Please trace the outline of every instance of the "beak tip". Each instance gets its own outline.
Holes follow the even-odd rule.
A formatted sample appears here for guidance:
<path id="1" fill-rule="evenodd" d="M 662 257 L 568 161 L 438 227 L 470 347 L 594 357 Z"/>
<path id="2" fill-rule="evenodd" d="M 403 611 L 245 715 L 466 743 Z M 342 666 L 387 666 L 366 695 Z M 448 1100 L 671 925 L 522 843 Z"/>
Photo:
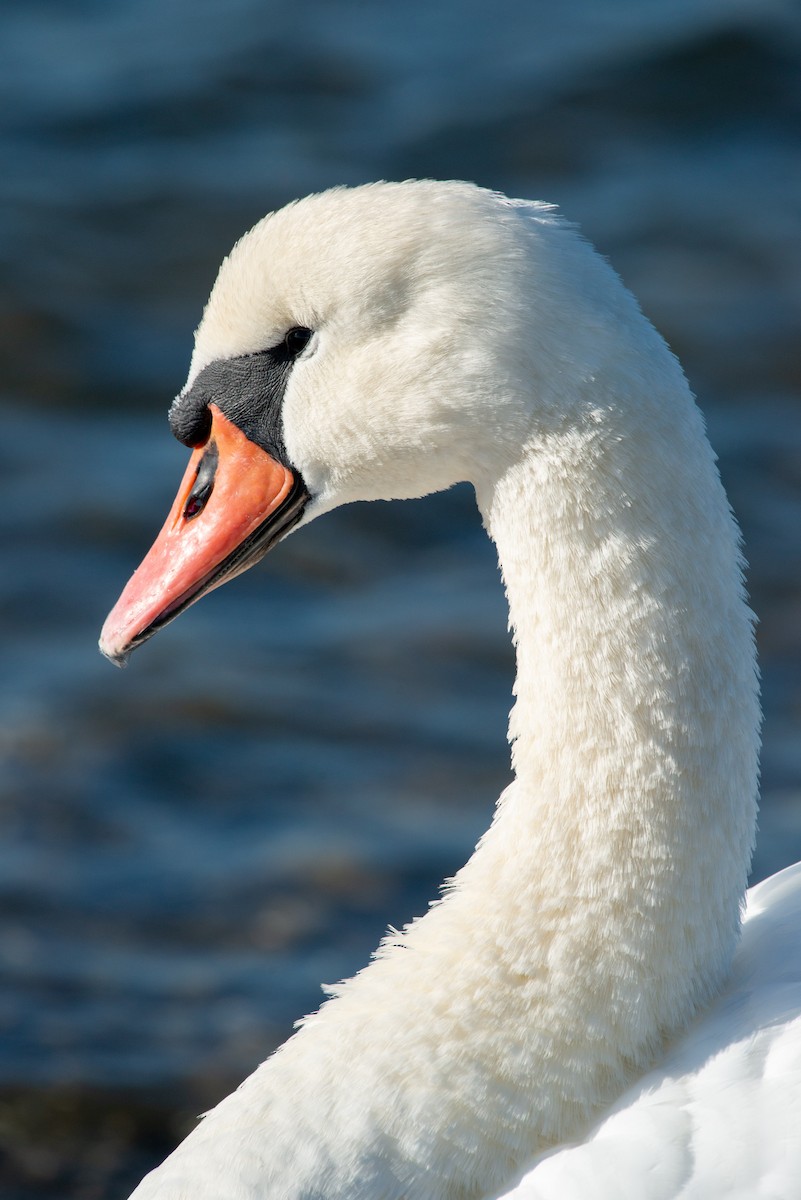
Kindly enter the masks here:
<path id="1" fill-rule="evenodd" d="M 101 634 L 98 645 L 101 654 L 116 667 L 123 668 L 127 666 L 130 655 L 130 647 L 119 647 L 115 646 L 112 640 L 107 637 L 104 630 Z"/>

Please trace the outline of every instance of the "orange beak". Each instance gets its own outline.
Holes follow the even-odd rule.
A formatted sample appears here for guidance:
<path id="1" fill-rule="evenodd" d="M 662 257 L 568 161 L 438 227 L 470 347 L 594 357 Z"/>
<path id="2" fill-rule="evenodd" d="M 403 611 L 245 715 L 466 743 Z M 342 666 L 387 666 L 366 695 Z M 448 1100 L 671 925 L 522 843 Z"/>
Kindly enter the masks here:
<path id="1" fill-rule="evenodd" d="M 260 558 L 299 520 L 309 496 L 301 478 L 248 439 L 213 403 L 209 440 L 194 450 L 169 516 L 150 551 L 134 573 L 104 625 L 99 642 L 102 653 L 117 665 L 124 666 L 129 653 L 201 596 L 242 572 Z"/>

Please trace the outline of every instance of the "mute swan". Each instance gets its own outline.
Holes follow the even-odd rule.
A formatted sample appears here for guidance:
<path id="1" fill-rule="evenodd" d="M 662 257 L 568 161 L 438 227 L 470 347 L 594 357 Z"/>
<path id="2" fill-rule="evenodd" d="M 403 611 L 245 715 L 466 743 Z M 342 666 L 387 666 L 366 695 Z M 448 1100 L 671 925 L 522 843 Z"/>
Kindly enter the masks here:
<path id="1" fill-rule="evenodd" d="M 201 595 L 247 568 L 289 531 L 350 500 L 413 497 L 469 479 L 501 563 L 517 656 L 516 702 L 509 721 L 515 776 L 474 854 L 425 916 L 386 938 L 368 967 L 336 988 L 317 1014 L 210 1114 L 135 1192 L 136 1200 L 461 1200 L 502 1195 L 519 1199 L 801 1196 L 801 876 L 798 867 L 755 889 L 732 975 L 755 824 L 759 714 L 751 615 L 744 599 L 737 534 L 694 401 L 677 362 L 609 267 L 554 210 L 457 183 L 409 182 L 334 190 L 293 204 L 256 224 L 224 261 L 197 332 L 188 381 L 170 411 L 173 432 L 194 451 L 167 523 L 105 624 L 100 649 L 116 663 Z"/>

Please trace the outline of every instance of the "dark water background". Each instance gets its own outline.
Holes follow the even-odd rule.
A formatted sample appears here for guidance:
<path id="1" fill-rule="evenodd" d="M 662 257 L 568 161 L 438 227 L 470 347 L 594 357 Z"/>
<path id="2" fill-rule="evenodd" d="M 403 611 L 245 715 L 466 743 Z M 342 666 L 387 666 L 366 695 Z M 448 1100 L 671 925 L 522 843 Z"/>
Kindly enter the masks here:
<path id="1" fill-rule="evenodd" d="M 766 713 L 763 810 L 755 879 L 801 856 L 801 363 L 801 19 L 798 6 L 758 0 L 572 0 L 558 5 L 516 0 L 373 0 L 73 0 L 6 0 L 0 15 L 0 240 L 4 288 L 0 307 L 3 669 L 0 679 L 0 1190 L 4 1196 L 118 1198 L 188 1124 L 258 1062 L 320 998 L 319 986 L 361 966 L 387 924 L 408 921 L 469 853 L 509 772 L 504 738 L 513 668 L 495 563 L 467 489 L 413 504 L 354 507 L 300 533 L 247 577 L 204 601 L 115 673 L 94 650 L 104 614 L 161 523 L 186 458 L 166 429 L 164 409 L 185 378 L 193 329 L 223 253 L 263 212 L 311 189 L 384 177 L 459 177 L 560 204 L 616 266 L 680 356 L 699 395 L 745 535 L 761 645 Z"/>

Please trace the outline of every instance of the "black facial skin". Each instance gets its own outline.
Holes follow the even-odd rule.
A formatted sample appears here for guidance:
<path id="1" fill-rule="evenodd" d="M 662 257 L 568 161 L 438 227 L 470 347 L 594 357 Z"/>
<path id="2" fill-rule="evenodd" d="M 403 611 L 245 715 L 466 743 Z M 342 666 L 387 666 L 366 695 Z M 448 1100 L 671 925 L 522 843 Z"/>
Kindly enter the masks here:
<path id="1" fill-rule="evenodd" d="M 211 363 L 201 371 L 191 388 L 177 397 L 170 410 L 169 418 L 173 436 L 189 447 L 201 446 L 210 435 L 211 419 L 208 406 L 212 403 L 251 441 L 289 469 L 294 469 L 289 461 L 283 439 L 281 408 L 288 378 L 295 361 L 312 337 L 312 331 L 302 327 L 293 327 L 278 346 L 257 353 Z"/>
<path id="2" fill-rule="evenodd" d="M 293 472 L 294 484 L 285 501 L 246 542 L 254 560 L 261 555 L 300 518 L 309 496 L 303 479 L 289 460 L 283 438 L 281 409 L 287 382 L 294 363 L 313 337 L 312 331 L 304 327 L 291 327 L 279 345 L 258 353 L 211 363 L 200 373 L 190 389 L 175 399 L 169 414 L 171 429 L 176 438 L 189 447 L 206 446 L 183 515 L 189 521 L 202 512 L 213 491 L 219 459 L 217 445 L 210 438 L 212 421 L 209 406 L 212 402 L 251 441 Z M 216 575 L 242 563 L 244 545 L 234 553 L 236 563 L 226 560 Z"/>

